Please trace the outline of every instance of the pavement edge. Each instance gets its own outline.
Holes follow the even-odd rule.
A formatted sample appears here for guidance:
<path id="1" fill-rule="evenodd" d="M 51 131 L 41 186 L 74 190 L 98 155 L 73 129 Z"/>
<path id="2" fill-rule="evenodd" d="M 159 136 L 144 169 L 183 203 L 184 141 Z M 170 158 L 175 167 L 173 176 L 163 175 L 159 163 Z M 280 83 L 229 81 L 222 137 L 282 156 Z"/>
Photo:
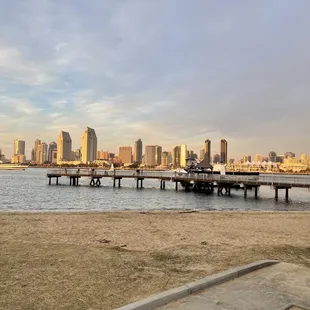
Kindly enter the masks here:
<path id="1" fill-rule="evenodd" d="M 191 294 L 199 291 L 225 282 L 241 276 L 256 270 L 266 267 L 279 263 L 279 261 L 273 260 L 261 260 L 249 264 L 237 267 L 212 275 L 206 277 L 196 281 L 156 294 L 149 297 L 118 308 L 115 310 L 151 310 L 167 304 L 168 303 L 187 296 Z"/>

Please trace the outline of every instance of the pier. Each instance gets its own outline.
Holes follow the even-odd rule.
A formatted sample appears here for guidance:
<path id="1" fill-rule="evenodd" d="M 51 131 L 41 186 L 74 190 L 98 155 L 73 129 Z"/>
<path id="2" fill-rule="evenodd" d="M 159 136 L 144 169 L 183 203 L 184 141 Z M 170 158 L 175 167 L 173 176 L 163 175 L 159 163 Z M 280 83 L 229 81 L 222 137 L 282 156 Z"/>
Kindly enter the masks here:
<path id="1" fill-rule="evenodd" d="M 275 190 L 275 198 L 278 199 L 279 195 L 279 190 L 285 190 L 285 198 L 289 199 L 289 189 L 296 187 L 310 189 L 310 175 L 283 175 L 279 174 L 265 175 L 226 175 L 212 174 L 182 173 L 171 171 L 126 170 L 111 170 L 89 169 L 60 169 L 50 170 L 46 173 L 49 180 L 49 186 L 54 179 L 57 186 L 61 177 L 66 177 L 70 179 L 70 186 L 79 186 L 79 178 L 89 178 L 89 185 L 93 187 L 95 186 L 100 187 L 102 178 L 110 178 L 113 182 L 113 187 L 116 187 L 116 183 L 121 188 L 121 180 L 126 178 L 136 180 L 136 189 L 143 189 L 143 179 L 156 179 L 160 181 L 159 189 L 165 190 L 166 186 L 166 182 L 174 182 L 176 192 L 180 185 L 187 191 L 192 191 L 202 192 L 210 194 L 214 192 L 214 188 L 217 188 L 217 195 L 231 195 L 231 189 L 242 189 L 244 192 L 244 197 L 247 197 L 249 190 L 254 190 L 254 196 L 258 198 L 258 193 L 260 186 L 269 186 Z"/>

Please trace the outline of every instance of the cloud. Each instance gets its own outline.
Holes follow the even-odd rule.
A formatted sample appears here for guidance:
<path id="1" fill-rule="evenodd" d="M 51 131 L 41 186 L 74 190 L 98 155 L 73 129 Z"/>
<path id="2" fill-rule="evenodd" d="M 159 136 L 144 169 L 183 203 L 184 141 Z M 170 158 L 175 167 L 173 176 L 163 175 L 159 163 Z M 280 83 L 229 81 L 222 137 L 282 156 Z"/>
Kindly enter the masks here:
<path id="1" fill-rule="evenodd" d="M 198 152 L 206 138 L 212 138 L 212 152 L 218 152 L 220 138 L 225 137 L 229 140 L 229 157 L 239 157 L 246 153 L 267 153 L 271 148 L 281 153 L 287 150 L 310 153 L 308 116 L 310 112 L 309 98 L 310 66 L 309 56 L 310 44 L 306 38 L 310 23 L 307 13 L 310 8 L 309 1 L 301 0 L 297 7 L 294 1 L 222 2 L 198 0 L 193 3 L 185 0 L 131 1 L 105 1 L 93 0 L 92 5 L 71 0 L 67 1 L 31 0 L 26 2 L 19 0 L 6 3 L 0 12 L 0 114 L 0 132 L 10 132 L 8 136 L 1 136 L 0 145 L 8 145 L 17 137 L 24 137 L 30 146 L 37 136 L 46 141 L 55 140 L 60 130 L 69 130 L 75 147 L 80 147 L 80 138 L 85 126 L 96 128 L 100 146 L 117 152 L 119 144 L 132 144 L 138 138 L 142 138 L 145 144 L 160 144 L 169 149 L 176 144 L 185 143 Z M 5 151 L 11 153 L 11 147 Z"/>
<path id="2" fill-rule="evenodd" d="M 35 63 L 28 61 L 23 57 L 21 53 L 16 47 L 0 46 L 0 69 L 1 79 L 10 83 L 20 83 L 27 84 L 35 86 L 45 84 L 50 81 L 51 81 L 52 77 L 49 73 Z"/>

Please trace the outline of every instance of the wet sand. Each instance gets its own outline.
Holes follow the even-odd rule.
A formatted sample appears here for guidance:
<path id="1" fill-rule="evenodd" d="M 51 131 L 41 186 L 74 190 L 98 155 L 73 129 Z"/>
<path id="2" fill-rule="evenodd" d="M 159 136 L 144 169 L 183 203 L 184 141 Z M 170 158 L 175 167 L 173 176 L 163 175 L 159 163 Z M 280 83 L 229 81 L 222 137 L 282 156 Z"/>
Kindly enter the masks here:
<path id="1" fill-rule="evenodd" d="M 261 259 L 275 259 L 310 267 L 310 212 L 205 212 L 159 211 L 149 212 L 130 211 L 107 213 L 0 213 L 0 309 L 111 309 L 150 295 L 234 266 Z"/>

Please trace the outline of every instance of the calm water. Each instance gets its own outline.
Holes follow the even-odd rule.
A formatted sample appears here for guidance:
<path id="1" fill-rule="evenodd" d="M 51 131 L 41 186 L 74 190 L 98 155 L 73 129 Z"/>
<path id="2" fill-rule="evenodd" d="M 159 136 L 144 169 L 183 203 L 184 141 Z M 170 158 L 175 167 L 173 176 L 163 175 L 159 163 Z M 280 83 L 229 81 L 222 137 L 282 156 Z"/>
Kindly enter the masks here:
<path id="1" fill-rule="evenodd" d="M 24 171 L 0 171 L 0 211 L 66 211 L 105 210 L 112 211 L 116 210 L 151 209 L 157 210 L 170 209 L 220 210 L 310 210 L 310 191 L 306 189 L 290 189 L 290 200 L 286 202 L 284 196 L 284 190 L 279 190 L 279 200 L 275 202 L 274 191 L 267 187 L 261 187 L 258 200 L 254 198 L 254 192 L 248 191 L 248 197 L 244 199 L 242 190 L 237 191 L 232 190 L 232 197 L 225 196 L 209 195 L 199 193 L 185 192 L 180 188 L 177 193 L 174 189 L 174 183 L 167 182 L 165 191 L 159 190 L 160 180 L 144 180 L 144 189 L 136 190 L 136 180 L 122 179 L 122 188 L 112 188 L 112 179 L 103 179 L 102 187 L 89 187 L 89 179 L 81 178 L 81 187 L 69 187 L 69 179 L 62 177 L 59 186 L 49 186 L 45 169 L 28 169 Z"/>

